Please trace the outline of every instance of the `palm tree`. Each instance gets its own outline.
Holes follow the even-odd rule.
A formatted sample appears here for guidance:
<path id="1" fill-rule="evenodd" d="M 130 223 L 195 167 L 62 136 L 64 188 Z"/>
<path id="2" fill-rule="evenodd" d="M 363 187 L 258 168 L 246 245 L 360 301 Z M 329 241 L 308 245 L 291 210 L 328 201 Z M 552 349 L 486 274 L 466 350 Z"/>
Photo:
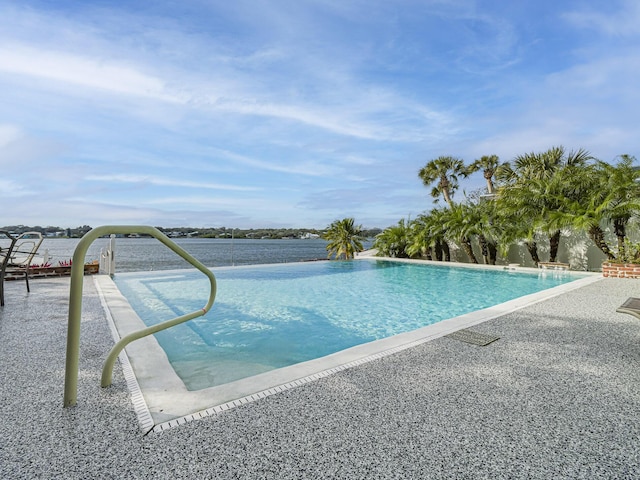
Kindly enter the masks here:
<path id="1" fill-rule="evenodd" d="M 475 160 L 467 169 L 469 175 L 478 171 L 482 170 L 487 184 L 487 191 L 489 195 L 495 194 L 494 178 L 496 171 L 500 164 L 498 155 L 492 155 L 486 156 L 487 155 Z"/>
<path id="2" fill-rule="evenodd" d="M 385 230 L 376 236 L 373 247 L 378 250 L 378 254 L 382 256 L 401 258 L 408 258 L 407 248 L 410 241 L 409 238 L 409 231 L 404 219 L 401 219 L 397 225 L 386 228 Z"/>
<path id="3" fill-rule="evenodd" d="M 550 247 L 550 261 L 555 263 L 559 246 L 561 230 L 553 227 L 549 219 L 550 215 L 562 208 L 564 202 L 561 197 L 574 198 L 572 176 L 587 166 L 593 157 L 583 149 L 566 153 L 564 147 L 559 146 L 540 153 L 530 153 L 518 156 L 510 163 L 500 165 L 496 171 L 496 178 L 504 184 L 499 190 L 500 209 L 505 211 L 512 217 L 530 219 L 533 229 L 539 229 L 548 236 Z"/>
<path id="4" fill-rule="evenodd" d="M 507 254 L 510 246 L 518 241 L 522 241 L 535 267 L 537 267 L 540 261 L 536 236 L 536 232 L 534 226 L 530 220 L 521 216 L 515 215 L 509 211 L 500 209 L 498 203 L 497 216 L 497 222 L 500 226 L 497 241 L 503 255 Z"/>
<path id="5" fill-rule="evenodd" d="M 625 255 L 625 247 L 626 227 L 629 221 L 640 212 L 640 171 L 633 167 L 634 158 L 627 155 L 621 155 L 616 166 L 600 161 L 573 174 L 572 179 L 574 190 L 574 197 L 564 196 L 558 200 L 564 202 L 563 208 L 556 212 L 551 218 L 558 227 L 566 226 L 585 231 L 593 242 L 610 260 L 623 259 Z M 617 257 L 614 250 L 608 245 L 602 225 L 605 221 L 613 224 L 618 250 Z"/>
<path id="6" fill-rule="evenodd" d="M 452 198 L 456 189 L 458 188 L 458 176 L 467 176 L 467 171 L 465 167 L 464 162 L 460 159 L 449 156 L 442 156 L 430 161 L 419 171 L 418 176 L 422 179 L 424 186 L 429 186 L 437 182 L 431 191 L 431 195 L 437 202 L 441 194 L 449 206 L 453 205 Z"/>
<path id="7" fill-rule="evenodd" d="M 640 168 L 632 166 L 636 159 L 632 156 L 624 154 L 619 156 L 619 160 L 615 166 L 601 161 L 597 162 L 597 173 L 600 184 L 599 188 L 607 193 L 606 197 L 601 201 L 605 216 L 613 225 L 619 251 L 623 256 L 627 225 L 633 216 L 640 214 Z"/>
<path id="8" fill-rule="evenodd" d="M 429 219 L 427 215 L 422 214 L 409 223 L 408 246 L 407 244 L 406 252 L 410 258 L 425 258 L 428 260 L 433 260 L 433 249 L 436 245 L 436 240 L 431 235 L 429 227 Z"/>
<path id="9" fill-rule="evenodd" d="M 538 231 L 537 224 L 530 211 L 526 215 L 522 213 L 526 208 L 525 194 L 521 193 L 523 186 L 514 182 L 507 191 L 504 185 L 498 187 L 496 198 L 490 202 L 485 202 L 492 206 L 490 220 L 492 225 L 491 236 L 495 241 L 502 255 L 507 256 L 510 248 L 515 243 L 522 242 L 530 256 L 533 263 L 537 267 L 540 261 L 538 250 L 537 237 Z M 499 168 L 509 167 L 509 164 L 503 164 Z"/>
<path id="10" fill-rule="evenodd" d="M 329 241 L 326 247 L 329 259 L 333 254 L 336 259 L 342 258 L 347 260 L 353 258 L 355 253 L 363 250 L 362 240 L 365 240 L 362 236 L 362 225 L 356 225 L 353 218 L 345 218 L 343 219 L 334 221 L 328 228 L 323 238 Z"/>
<path id="11" fill-rule="evenodd" d="M 434 255 L 436 260 L 449 262 L 451 260 L 450 249 L 448 242 L 447 232 L 447 228 L 445 224 L 448 217 L 448 209 L 444 208 L 439 209 L 433 209 L 423 219 L 427 233 L 426 234 L 431 240 L 433 247 Z"/>
<path id="12" fill-rule="evenodd" d="M 550 217 L 551 222 L 559 228 L 564 227 L 569 227 L 586 232 L 594 244 L 606 255 L 608 260 L 615 260 L 616 256 L 612 249 L 609 246 L 606 240 L 604 231 L 600 225 L 604 217 L 603 210 L 598 204 L 599 200 L 593 197 L 583 202 L 571 200 L 566 202 L 564 211 L 557 211 L 552 213 Z"/>
<path id="13" fill-rule="evenodd" d="M 568 196 L 563 192 L 554 192 L 556 202 L 562 204 L 562 208 L 549 212 L 548 219 L 552 228 L 561 228 L 568 227 L 586 232 L 595 245 L 611 260 L 615 259 L 615 255 L 607 243 L 604 232 L 601 225 L 605 219 L 608 192 L 604 187 L 601 175 L 602 171 L 598 166 L 590 165 L 574 171 L 570 181 L 572 185 L 572 195 Z"/>
<path id="14" fill-rule="evenodd" d="M 496 179 L 508 185 L 512 185 L 530 179 L 547 179 L 559 168 L 563 166 L 581 167 L 587 165 L 593 158 L 588 152 L 582 149 L 575 151 L 570 151 L 567 155 L 563 145 L 551 148 L 544 152 L 537 153 L 533 152 L 517 156 L 513 161 L 502 164 L 496 169 L 495 174 Z"/>
<path id="15" fill-rule="evenodd" d="M 447 236 L 460 244 L 472 263 L 479 264 L 473 250 L 471 240 L 472 236 L 478 234 L 477 221 L 468 205 L 464 204 L 457 204 L 448 209 L 445 224 L 447 231 Z"/>
<path id="16" fill-rule="evenodd" d="M 487 264 L 495 265 L 497 254 L 497 239 L 500 233 L 498 227 L 497 221 L 498 217 L 496 211 L 496 202 L 480 197 L 474 201 L 469 200 L 467 204 L 470 218 L 476 225 L 476 233 L 484 263 Z"/>

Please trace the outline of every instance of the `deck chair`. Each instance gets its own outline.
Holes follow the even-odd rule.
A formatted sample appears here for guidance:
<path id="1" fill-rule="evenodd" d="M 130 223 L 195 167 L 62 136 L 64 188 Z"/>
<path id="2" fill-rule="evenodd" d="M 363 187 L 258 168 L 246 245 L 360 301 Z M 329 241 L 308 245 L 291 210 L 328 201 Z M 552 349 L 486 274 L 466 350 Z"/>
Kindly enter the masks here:
<path id="1" fill-rule="evenodd" d="M 4 273 L 9 262 L 12 249 L 17 239 L 8 232 L 4 231 L 0 231 L 0 240 L 8 239 L 8 245 L 4 247 L 0 246 L 0 306 L 4 306 Z"/>
<path id="2" fill-rule="evenodd" d="M 19 276 L 24 275 L 26 284 L 27 292 L 30 292 L 29 277 L 29 271 L 31 263 L 43 240 L 41 232 L 26 232 L 14 238 L 6 232 L 0 232 L 11 239 L 11 244 L 6 251 L 3 248 L 3 254 L 0 275 L 0 306 L 4 306 L 4 280 L 7 274 L 14 276 Z"/>
<path id="3" fill-rule="evenodd" d="M 640 319 L 640 298 L 630 297 L 618 308 L 617 307 L 616 312 L 628 314 Z"/>

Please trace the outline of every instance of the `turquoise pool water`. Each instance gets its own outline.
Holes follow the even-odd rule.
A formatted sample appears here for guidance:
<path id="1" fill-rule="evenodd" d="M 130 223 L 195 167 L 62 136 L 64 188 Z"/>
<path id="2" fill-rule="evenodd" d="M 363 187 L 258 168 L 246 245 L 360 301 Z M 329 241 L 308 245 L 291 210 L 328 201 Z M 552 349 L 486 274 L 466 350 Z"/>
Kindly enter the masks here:
<path id="1" fill-rule="evenodd" d="M 364 343 L 417 329 L 446 319 L 499 304 L 509 300 L 575 280 L 582 277 L 568 274 L 517 273 L 506 270 L 461 268 L 375 260 L 360 260 L 348 262 L 321 262 L 213 269 L 219 285 L 214 307 L 207 315 L 159 333 L 155 336 L 175 370 L 190 391 L 226 383 L 278 368 L 321 357 Z M 118 274 L 115 278 L 116 285 L 147 326 L 202 308 L 208 295 L 209 281 L 199 272 L 140 273 Z"/>

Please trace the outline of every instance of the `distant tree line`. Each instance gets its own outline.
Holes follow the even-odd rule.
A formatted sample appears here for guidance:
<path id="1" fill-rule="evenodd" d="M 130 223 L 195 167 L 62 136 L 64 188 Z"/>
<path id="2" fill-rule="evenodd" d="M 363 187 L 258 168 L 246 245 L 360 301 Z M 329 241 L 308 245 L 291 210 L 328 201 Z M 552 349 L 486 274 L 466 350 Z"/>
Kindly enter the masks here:
<path id="1" fill-rule="evenodd" d="M 308 234 L 322 236 L 326 231 L 319 229 L 285 228 L 246 229 L 223 227 L 200 228 L 188 227 L 155 227 L 162 232 L 173 237 L 214 238 L 226 238 L 251 239 L 275 239 L 300 238 Z M 18 234 L 30 231 L 37 231 L 46 236 L 53 237 L 80 238 L 91 229 L 91 226 L 85 225 L 74 228 L 63 228 L 55 226 L 37 226 L 13 225 L 0 228 L 13 234 Z M 361 230 L 364 238 L 373 238 L 383 231 L 379 228 Z"/>
<path id="2" fill-rule="evenodd" d="M 39 226 L 12 225 L 8 226 L 0 227 L 0 230 L 7 231 L 12 234 L 19 234 L 27 232 L 34 232 L 32 231 L 40 232 L 44 236 L 74 238 L 80 238 L 92 228 L 91 226 L 85 225 L 73 228 L 64 228 L 56 226 L 49 226 L 45 227 Z"/>
<path id="3" fill-rule="evenodd" d="M 299 238 L 309 234 L 322 237 L 326 230 L 310 228 L 255 228 L 247 229 L 223 227 L 211 228 L 204 228 L 196 229 L 188 227 L 173 228 L 155 227 L 167 235 L 177 236 L 207 238 L 227 238 L 248 239 L 276 239 Z M 383 231 L 379 228 L 363 229 L 363 235 L 368 238 L 373 238 Z"/>

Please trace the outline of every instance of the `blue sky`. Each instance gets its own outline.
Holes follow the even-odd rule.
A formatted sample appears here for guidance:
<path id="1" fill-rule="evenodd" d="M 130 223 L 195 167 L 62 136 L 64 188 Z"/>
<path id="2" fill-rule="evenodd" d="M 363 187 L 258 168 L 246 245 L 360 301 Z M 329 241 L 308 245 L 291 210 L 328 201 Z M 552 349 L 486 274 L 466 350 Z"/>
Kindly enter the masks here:
<path id="1" fill-rule="evenodd" d="M 225 227 L 324 227 L 336 219 L 351 216 L 366 227 L 385 227 L 434 207 L 432 200 L 416 173 L 426 162 L 443 154 L 471 160 L 496 153 L 504 162 L 519 154 L 563 144 L 568 149 L 584 148 L 602 160 L 611 161 L 622 152 L 638 157 L 640 89 L 640 3 L 635 0 L 584 1 L 422 0 L 274 0 L 102 1 L 80 2 L 20 0 L 0 3 L 0 225 L 56 225 L 147 224 L 159 226 Z M 479 174 L 461 183 L 468 192 L 485 183 Z"/>

